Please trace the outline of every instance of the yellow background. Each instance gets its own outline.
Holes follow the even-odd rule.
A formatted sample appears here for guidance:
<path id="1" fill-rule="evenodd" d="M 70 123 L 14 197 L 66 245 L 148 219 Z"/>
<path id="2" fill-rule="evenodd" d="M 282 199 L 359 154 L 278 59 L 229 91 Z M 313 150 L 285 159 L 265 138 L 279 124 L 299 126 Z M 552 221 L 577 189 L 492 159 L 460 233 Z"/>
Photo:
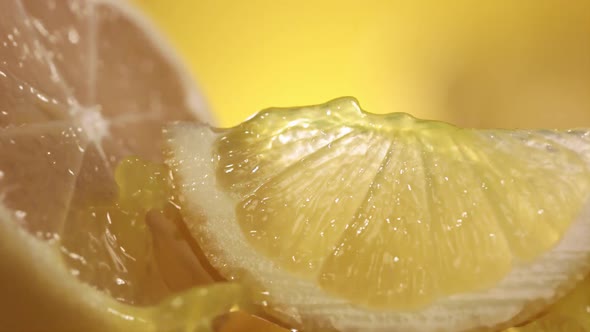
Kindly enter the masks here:
<path id="1" fill-rule="evenodd" d="M 363 108 L 376 113 L 407 112 L 419 117 L 442 119 L 466 126 L 485 127 L 560 127 L 590 125 L 590 1 L 583 1 L 422 1 L 332 0 L 326 1 L 232 0 L 135 0 L 164 31 L 187 62 L 221 125 L 234 125 L 261 109 L 272 106 L 290 106 L 319 103 L 344 95 L 352 95 L 358 98 Z"/>

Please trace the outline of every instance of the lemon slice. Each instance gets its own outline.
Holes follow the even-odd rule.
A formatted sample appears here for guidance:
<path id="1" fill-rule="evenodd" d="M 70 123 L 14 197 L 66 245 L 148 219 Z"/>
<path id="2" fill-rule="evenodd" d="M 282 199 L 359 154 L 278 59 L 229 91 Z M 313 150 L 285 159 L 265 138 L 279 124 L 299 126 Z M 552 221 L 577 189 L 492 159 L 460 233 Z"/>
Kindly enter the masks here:
<path id="1" fill-rule="evenodd" d="M 224 130 L 201 125 L 177 124 L 165 130 L 170 154 L 168 162 L 174 174 L 186 221 L 213 266 L 225 277 L 253 283 L 264 295 L 271 314 L 293 326 L 314 330 L 367 331 L 468 331 L 480 328 L 504 328 L 526 320 L 562 296 L 584 277 L 590 268 L 590 213 L 586 204 L 590 191 L 590 132 L 585 130 L 549 131 L 461 129 L 445 123 L 418 120 L 406 114 L 375 115 L 363 112 L 353 98 L 341 98 L 324 105 L 263 111 L 241 125 Z"/>

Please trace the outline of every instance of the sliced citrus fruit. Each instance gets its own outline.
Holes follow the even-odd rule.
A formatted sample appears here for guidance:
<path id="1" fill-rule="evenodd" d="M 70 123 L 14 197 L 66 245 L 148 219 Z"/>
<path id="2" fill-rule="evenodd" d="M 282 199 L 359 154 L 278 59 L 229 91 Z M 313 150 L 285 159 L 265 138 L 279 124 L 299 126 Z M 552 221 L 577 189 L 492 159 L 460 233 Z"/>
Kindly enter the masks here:
<path id="1" fill-rule="evenodd" d="M 123 308 L 129 314 L 145 315 L 116 303 L 115 299 L 131 304 L 156 305 L 181 290 L 208 279 L 199 266 L 188 244 L 179 236 L 177 211 L 169 208 L 168 197 L 157 192 L 167 185 L 154 162 L 161 161 L 161 125 L 172 120 L 210 121 L 210 117 L 197 90 L 166 44 L 154 29 L 124 1 L 91 0 L 38 1 L 32 0 L 10 0 L 0 2 L 0 201 L 2 205 L 0 243 L 2 297 L 0 301 L 0 330 L 110 330 L 109 307 Z M 206 300 L 215 303 L 233 305 L 236 295 Z M 145 164 L 122 159 L 130 155 L 140 156 Z M 186 295 L 191 307 L 204 301 Z M 118 318 L 135 320 L 126 314 Z M 83 321 L 71 320 L 74 315 Z"/>
<path id="2" fill-rule="evenodd" d="M 445 123 L 419 120 L 402 113 L 376 115 L 363 112 L 353 98 L 342 98 L 320 106 L 263 111 L 239 126 L 225 130 L 190 124 L 175 124 L 165 130 L 170 155 L 168 162 L 174 175 L 182 211 L 193 236 L 197 239 L 210 262 L 225 278 L 240 280 L 257 286 L 272 315 L 292 326 L 311 330 L 370 331 L 469 331 L 481 328 L 498 330 L 525 321 L 565 294 L 584 277 L 590 268 L 590 210 L 587 203 L 590 192 L 590 130 L 485 130 L 463 129 Z"/>

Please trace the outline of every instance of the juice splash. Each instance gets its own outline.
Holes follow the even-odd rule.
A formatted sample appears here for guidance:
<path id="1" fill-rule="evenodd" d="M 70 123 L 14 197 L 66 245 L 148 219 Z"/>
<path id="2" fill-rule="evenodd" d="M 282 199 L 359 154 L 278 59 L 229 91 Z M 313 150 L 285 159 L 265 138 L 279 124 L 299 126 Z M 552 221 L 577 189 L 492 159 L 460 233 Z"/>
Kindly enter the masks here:
<path id="1" fill-rule="evenodd" d="M 129 157 L 120 162 L 113 175 L 119 188 L 116 199 L 91 201 L 79 208 L 74 208 L 69 217 L 75 227 L 66 228 L 62 237 L 62 251 L 73 274 L 82 280 L 101 289 L 121 301 L 132 304 L 151 304 L 156 303 L 173 293 L 212 281 L 193 253 L 179 226 L 182 222 L 178 209 L 174 202 L 168 171 L 164 165 L 145 161 L 135 157 Z"/>
<path id="2" fill-rule="evenodd" d="M 164 164 L 151 162 L 135 157 L 128 157 L 120 162 L 114 172 L 114 176 L 119 191 L 113 200 L 96 200 L 74 210 L 69 217 L 77 227 L 63 234 L 61 250 L 72 274 L 111 295 L 123 303 L 113 305 L 117 310 L 140 320 L 155 322 L 156 326 L 168 329 L 173 326 L 185 331 L 210 331 L 213 327 L 215 331 L 245 332 L 254 327 L 261 331 L 286 331 L 273 324 L 237 309 L 248 308 L 251 297 L 241 285 L 216 283 L 200 262 L 190 236 L 184 229 L 184 224 L 173 191 L 173 186 L 168 169 Z M 137 309 L 125 304 L 156 305 Z M 217 316 L 228 315 L 214 321 Z"/>

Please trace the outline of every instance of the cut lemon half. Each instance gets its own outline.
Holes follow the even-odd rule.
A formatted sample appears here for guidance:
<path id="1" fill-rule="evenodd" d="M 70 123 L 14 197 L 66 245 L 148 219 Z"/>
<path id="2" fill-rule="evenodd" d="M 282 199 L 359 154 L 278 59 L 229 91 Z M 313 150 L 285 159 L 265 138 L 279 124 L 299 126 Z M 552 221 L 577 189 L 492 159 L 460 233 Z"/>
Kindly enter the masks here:
<path id="1" fill-rule="evenodd" d="M 171 167 L 187 225 L 211 263 L 225 278 L 252 283 L 264 296 L 260 301 L 269 305 L 267 311 L 290 326 L 312 330 L 367 331 L 449 331 L 496 330 L 526 321 L 563 295 L 583 279 L 590 268 L 590 211 L 587 203 L 590 192 L 590 132 L 586 130 L 553 131 L 547 130 L 485 130 L 463 129 L 445 123 L 419 120 L 403 113 L 376 115 L 363 112 L 353 98 L 341 98 L 323 105 L 289 109 L 273 109 L 262 112 L 235 128 L 215 129 L 202 125 L 176 123 L 165 130 Z"/>
<path id="2" fill-rule="evenodd" d="M 0 2 L 0 295 L 0 331 L 143 331 L 192 330 L 195 324 L 207 329 L 214 317 L 227 311 L 245 298 L 239 286 L 226 284 L 196 290 L 189 287 L 207 278 L 176 228 L 174 215 L 161 210 L 156 201 L 169 199 L 162 193 L 151 195 L 150 190 L 158 191 L 165 183 L 152 164 L 162 161 L 161 129 L 164 123 L 177 120 L 207 121 L 211 118 L 188 74 L 153 27 L 124 0 L 63 0 L 57 1 L 7 0 Z M 132 155 L 150 162 L 143 165 L 121 161 Z"/>

